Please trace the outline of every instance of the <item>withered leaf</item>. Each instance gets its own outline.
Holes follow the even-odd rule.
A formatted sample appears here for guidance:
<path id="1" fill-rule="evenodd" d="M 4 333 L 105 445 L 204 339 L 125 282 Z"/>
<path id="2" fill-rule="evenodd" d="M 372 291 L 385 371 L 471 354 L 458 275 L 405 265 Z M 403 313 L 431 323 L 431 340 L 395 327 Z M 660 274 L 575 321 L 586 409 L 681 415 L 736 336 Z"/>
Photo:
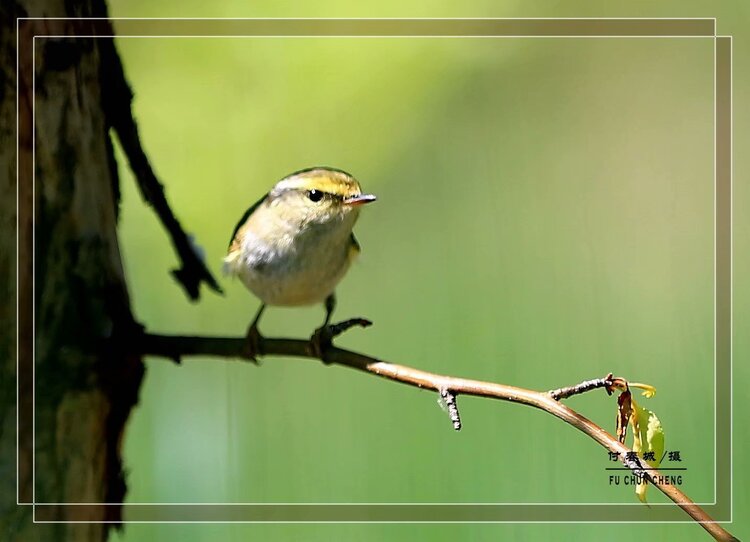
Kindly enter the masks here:
<path id="1" fill-rule="evenodd" d="M 617 423 L 616 434 L 620 443 L 624 444 L 626 437 L 628 424 L 632 413 L 631 394 L 629 390 L 627 390 L 622 392 L 618 398 L 618 404 Z"/>

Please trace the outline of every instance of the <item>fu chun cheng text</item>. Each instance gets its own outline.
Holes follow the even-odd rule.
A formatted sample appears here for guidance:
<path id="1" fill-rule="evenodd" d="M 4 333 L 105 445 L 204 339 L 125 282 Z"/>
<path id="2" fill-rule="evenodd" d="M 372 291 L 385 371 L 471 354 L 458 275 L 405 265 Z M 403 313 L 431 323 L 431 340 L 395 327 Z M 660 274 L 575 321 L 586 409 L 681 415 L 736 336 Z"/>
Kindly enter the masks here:
<path id="1" fill-rule="evenodd" d="M 639 485 L 644 483 L 648 484 L 650 482 L 645 478 L 647 477 L 634 474 L 629 474 L 625 475 L 609 475 L 609 485 L 621 485 L 632 486 Z M 657 484 L 678 486 L 682 485 L 683 481 L 682 475 L 653 475 L 652 477 Z"/>

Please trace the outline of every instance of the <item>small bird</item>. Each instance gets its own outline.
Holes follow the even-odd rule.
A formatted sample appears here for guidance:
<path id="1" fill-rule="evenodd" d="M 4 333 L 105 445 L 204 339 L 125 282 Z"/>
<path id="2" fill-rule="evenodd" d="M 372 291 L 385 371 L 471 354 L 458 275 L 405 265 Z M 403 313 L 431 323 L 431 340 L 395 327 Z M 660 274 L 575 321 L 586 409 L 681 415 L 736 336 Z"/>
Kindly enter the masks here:
<path id="1" fill-rule="evenodd" d="M 248 289 L 263 302 L 247 332 L 248 357 L 255 358 L 261 337 L 257 328 L 259 320 L 266 306 L 298 306 L 324 303 L 326 314 L 323 326 L 314 333 L 311 339 L 314 354 L 322 358 L 323 342 L 330 341 L 329 324 L 336 303 L 334 290 L 360 251 L 360 246 L 352 231 L 362 205 L 375 201 L 375 195 L 363 194 L 357 179 L 344 171 L 328 167 L 315 167 L 295 172 L 282 179 L 264 196 L 246 211 L 235 227 L 224 262 L 225 273 L 238 277 Z"/>

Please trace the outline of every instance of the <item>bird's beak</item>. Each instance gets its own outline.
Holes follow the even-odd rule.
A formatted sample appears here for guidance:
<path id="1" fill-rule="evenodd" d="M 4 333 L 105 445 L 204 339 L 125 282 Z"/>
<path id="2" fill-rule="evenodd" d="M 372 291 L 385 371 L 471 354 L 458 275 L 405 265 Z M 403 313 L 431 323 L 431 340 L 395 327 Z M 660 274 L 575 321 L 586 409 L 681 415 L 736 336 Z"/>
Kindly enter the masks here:
<path id="1" fill-rule="evenodd" d="M 368 194 L 359 194 L 361 195 L 351 196 L 342 201 L 347 205 L 354 206 L 358 206 L 366 204 L 372 202 L 376 201 L 376 196 Z"/>

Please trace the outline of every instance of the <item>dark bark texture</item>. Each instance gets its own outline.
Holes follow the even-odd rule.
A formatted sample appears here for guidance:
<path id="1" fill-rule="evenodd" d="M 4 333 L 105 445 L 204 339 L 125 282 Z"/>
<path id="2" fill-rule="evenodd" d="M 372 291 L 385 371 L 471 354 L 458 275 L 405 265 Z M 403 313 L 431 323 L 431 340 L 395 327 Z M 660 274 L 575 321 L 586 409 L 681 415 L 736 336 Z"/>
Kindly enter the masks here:
<path id="1" fill-rule="evenodd" d="M 33 385 L 35 413 L 33 439 L 29 430 L 19 432 L 19 495 L 22 500 L 50 503 L 121 503 L 126 491 L 120 453 L 123 431 L 137 396 L 144 369 L 141 359 L 116 347 L 117 337 L 129 334 L 133 323 L 116 234 L 119 193 L 117 173 L 110 137 L 111 117 L 106 111 L 107 75 L 102 59 L 117 53 L 110 38 L 36 38 L 34 65 L 22 55 L 18 78 L 18 105 L 22 126 L 35 126 L 34 136 L 20 129 L 19 164 L 23 173 L 19 185 L 20 207 L 16 231 L 16 119 L 16 18 L 22 16 L 47 17 L 103 17 L 107 13 L 101 0 L 2 0 L 0 108 L 0 182 L 2 186 L 2 245 L 0 249 L 0 287 L 2 291 L 0 346 L 3 355 L 0 370 L 0 540 L 99 541 L 107 539 L 108 523 L 32 523 L 31 506 L 16 506 L 16 335 L 15 298 L 19 298 L 19 364 L 35 368 L 33 382 L 24 374 L 21 379 L 22 391 Z M 51 33 L 64 36 L 73 34 L 70 21 L 24 21 L 20 35 Z M 116 505 L 98 508 L 102 520 L 119 521 L 122 508 Z M 21 423 L 28 427 L 32 402 L 24 392 L 19 411 Z M 60 508 L 55 520 L 77 520 L 75 507 Z M 16 290 L 15 232 L 19 231 L 19 284 Z M 34 448 L 34 465 L 27 459 Z M 30 167 L 36 176 L 32 187 Z"/>

